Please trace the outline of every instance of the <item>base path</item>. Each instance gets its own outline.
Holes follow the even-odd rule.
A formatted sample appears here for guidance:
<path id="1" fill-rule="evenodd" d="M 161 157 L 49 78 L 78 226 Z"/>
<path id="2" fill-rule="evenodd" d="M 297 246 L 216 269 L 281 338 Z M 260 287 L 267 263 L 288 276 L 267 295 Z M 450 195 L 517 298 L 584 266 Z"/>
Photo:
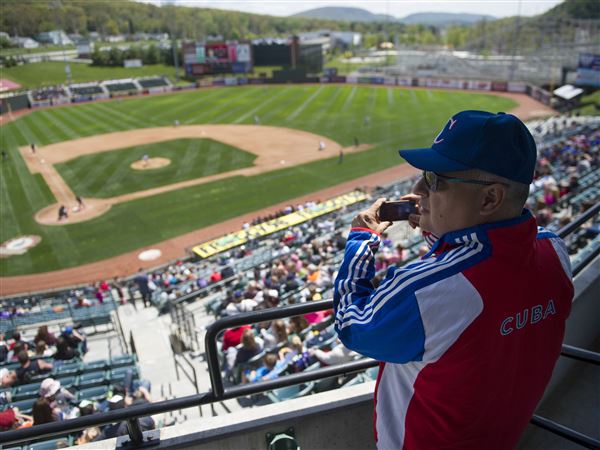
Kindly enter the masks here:
<path id="1" fill-rule="evenodd" d="M 132 274 L 139 268 L 155 267 L 186 256 L 186 248 L 241 229 L 242 225 L 260 215 L 271 214 L 290 204 L 296 204 L 318 199 L 323 200 L 348 192 L 358 187 L 371 188 L 380 185 L 385 185 L 416 174 L 418 170 L 404 164 L 383 171 L 362 177 L 339 185 L 297 198 L 288 200 L 279 204 L 192 232 L 112 258 L 72 268 L 37 274 L 0 278 L 0 296 L 13 295 L 21 293 L 63 288 L 70 286 L 110 279 L 116 276 L 127 276 Z M 510 112 L 525 121 L 555 113 L 555 111 L 523 94 L 501 93 L 489 93 L 514 99 L 520 105 Z M 151 249 L 159 249 L 163 255 L 158 259 L 143 263 L 138 258 L 139 253 Z M 332 150 L 339 148 L 327 146 L 327 157 L 337 156 Z M 313 147 L 318 156 L 318 140 Z"/>

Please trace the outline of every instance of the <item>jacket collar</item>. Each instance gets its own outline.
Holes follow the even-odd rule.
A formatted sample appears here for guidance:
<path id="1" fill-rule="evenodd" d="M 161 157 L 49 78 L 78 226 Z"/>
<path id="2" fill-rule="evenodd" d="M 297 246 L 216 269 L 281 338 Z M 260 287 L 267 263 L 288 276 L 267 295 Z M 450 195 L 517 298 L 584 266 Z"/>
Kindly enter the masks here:
<path id="1" fill-rule="evenodd" d="M 512 231 L 517 232 L 517 229 L 521 230 L 526 235 L 532 234 L 534 240 L 537 229 L 535 219 L 529 210 L 524 209 L 520 216 L 506 220 L 478 225 L 471 227 L 451 232 L 446 233 L 439 239 L 435 243 L 428 254 L 424 258 L 429 257 L 431 254 L 443 252 L 458 246 L 469 246 L 481 244 L 485 246 L 491 246 L 489 233 L 496 234 L 496 230 L 500 232 L 505 231 L 512 235 Z M 516 239 L 517 242 L 523 242 L 519 239 Z"/>

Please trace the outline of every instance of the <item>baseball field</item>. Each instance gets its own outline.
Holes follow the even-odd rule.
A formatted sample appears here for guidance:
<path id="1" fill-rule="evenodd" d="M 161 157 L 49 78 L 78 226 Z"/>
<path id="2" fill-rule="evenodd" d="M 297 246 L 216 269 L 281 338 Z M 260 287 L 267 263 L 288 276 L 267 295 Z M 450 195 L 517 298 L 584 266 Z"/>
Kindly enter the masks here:
<path id="1" fill-rule="evenodd" d="M 0 258 L 0 273 L 3 277 L 37 273 L 78 266 L 125 253 L 260 209 L 400 164 L 397 149 L 428 146 L 450 115 L 465 108 L 508 112 L 517 105 L 510 99 L 488 94 L 362 86 L 308 86 L 218 88 L 38 110 L 1 125 L 1 148 L 8 153 L 0 162 L 0 243 L 27 234 L 41 237 L 40 243 L 23 254 Z M 59 204 L 66 204 L 70 218 L 58 222 L 55 216 Z M 78 212 L 72 199 L 77 195 L 83 197 L 87 210 Z M 323 151 L 318 150 L 321 139 L 327 144 Z M 30 143 L 36 143 L 36 153 L 31 152 Z"/>

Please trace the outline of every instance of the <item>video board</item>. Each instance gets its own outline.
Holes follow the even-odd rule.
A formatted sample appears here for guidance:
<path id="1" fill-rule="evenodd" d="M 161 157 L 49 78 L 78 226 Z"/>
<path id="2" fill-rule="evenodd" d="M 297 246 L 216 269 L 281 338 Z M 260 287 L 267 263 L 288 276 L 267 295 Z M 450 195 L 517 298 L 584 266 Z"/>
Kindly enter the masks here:
<path id="1" fill-rule="evenodd" d="M 185 68 L 188 75 L 195 76 L 229 73 L 247 73 L 252 71 L 252 49 L 250 43 L 216 43 L 202 44 L 194 42 L 188 42 L 183 44 L 183 55 Z"/>
<path id="2" fill-rule="evenodd" d="M 584 53 L 580 53 L 579 58 L 579 62 L 577 72 L 576 85 L 582 85 L 600 87 L 600 54 Z"/>

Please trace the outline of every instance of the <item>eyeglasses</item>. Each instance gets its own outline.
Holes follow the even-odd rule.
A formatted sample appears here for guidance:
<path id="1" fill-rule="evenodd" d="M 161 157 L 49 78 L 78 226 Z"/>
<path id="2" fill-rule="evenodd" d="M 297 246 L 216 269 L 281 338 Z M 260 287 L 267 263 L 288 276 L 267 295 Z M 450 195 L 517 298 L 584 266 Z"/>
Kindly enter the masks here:
<path id="1" fill-rule="evenodd" d="M 472 184 L 483 185 L 487 186 L 495 184 L 501 184 L 509 186 L 505 183 L 494 181 L 487 181 L 481 180 L 452 177 L 438 174 L 432 171 L 426 171 L 426 170 L 421 173 L 424 181 L 430 191 L 435 192 L 439 189 L 439 180 L 442 179 L 449 182 L 455 182 Z"/>

